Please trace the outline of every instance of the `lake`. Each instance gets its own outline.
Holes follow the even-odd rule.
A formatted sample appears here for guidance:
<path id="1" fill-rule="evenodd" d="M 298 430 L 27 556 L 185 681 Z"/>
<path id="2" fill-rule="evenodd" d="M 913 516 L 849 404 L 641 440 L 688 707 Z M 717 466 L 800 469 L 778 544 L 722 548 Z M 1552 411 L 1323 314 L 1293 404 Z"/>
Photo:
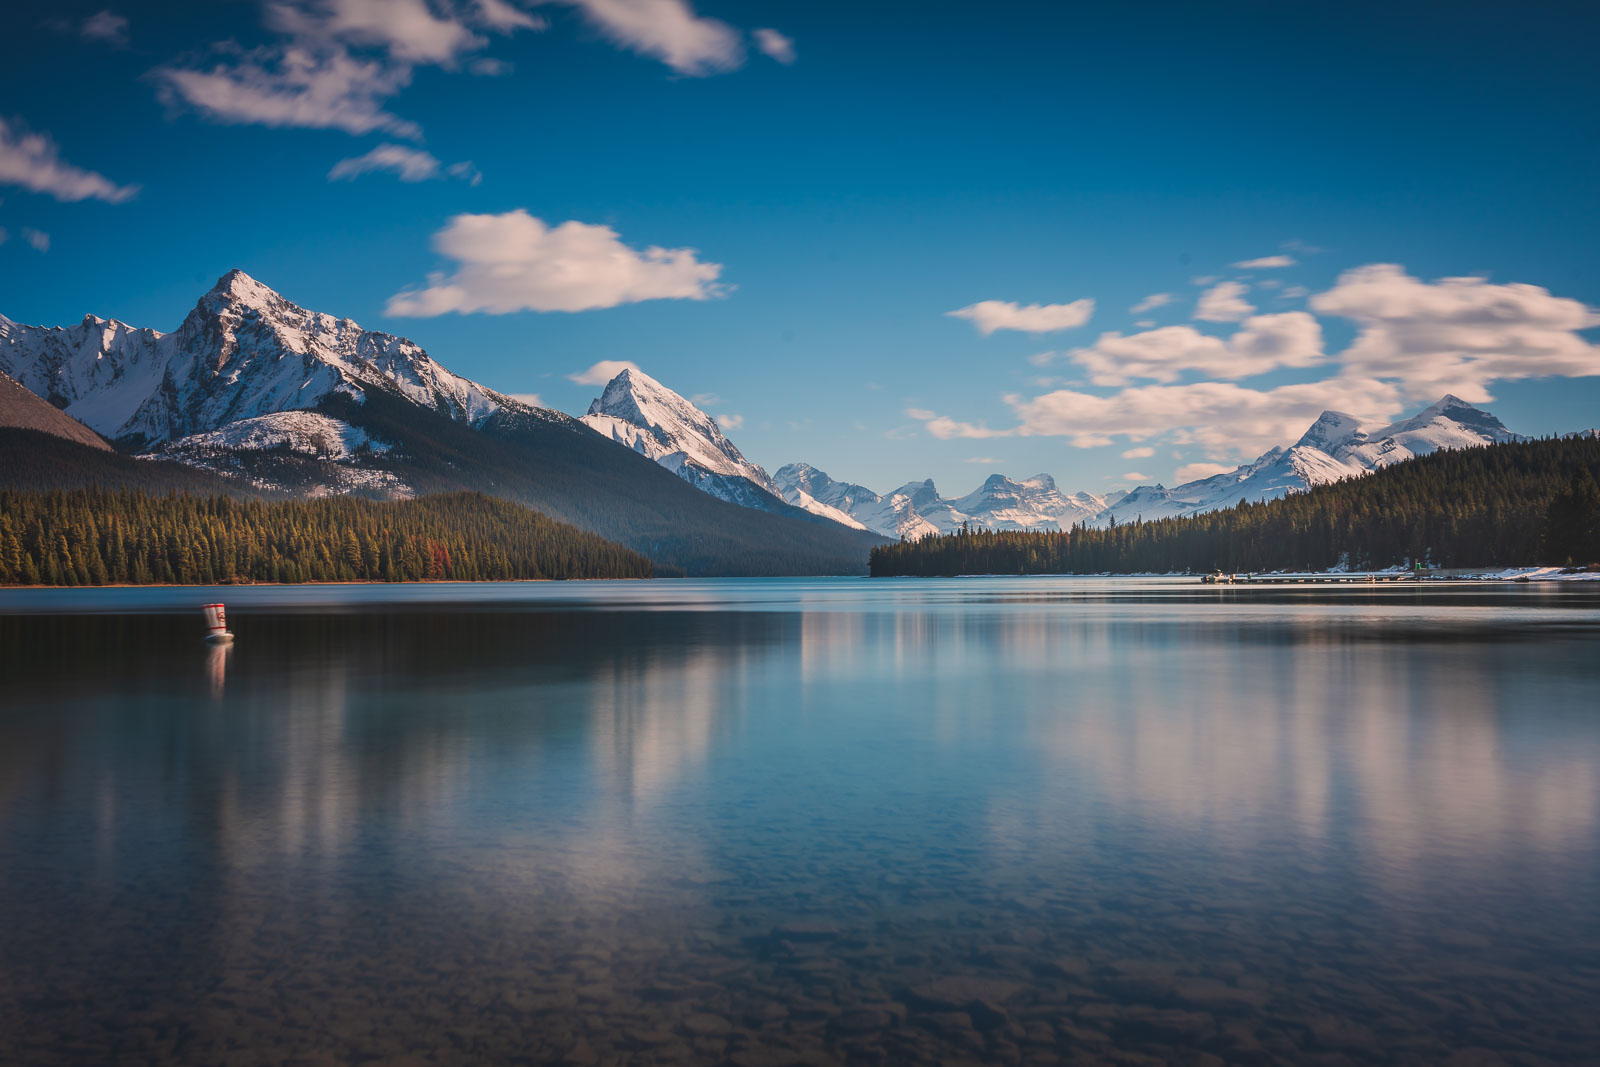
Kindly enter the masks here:
<path id="1" fill-rule="evenodd" d="M 1205 587 L 1190 579 L 1046 579 L 682 581 L 468 585 L 0 591 L 0 1063 L 60 1063 L 806 1063 L 1303 1062 L 1596 1063 L 1600 1039 L 1600 584 Z M 235 646 L 205 647 L 198 604 L 226 599 Z"/>

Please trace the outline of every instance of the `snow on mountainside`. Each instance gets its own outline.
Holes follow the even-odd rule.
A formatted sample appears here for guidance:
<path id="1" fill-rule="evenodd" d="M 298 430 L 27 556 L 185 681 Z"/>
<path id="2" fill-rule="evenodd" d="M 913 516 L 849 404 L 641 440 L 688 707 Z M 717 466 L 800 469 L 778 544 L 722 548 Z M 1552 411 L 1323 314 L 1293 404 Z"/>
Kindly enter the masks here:
<path id="1" fill-rule="evenodd" d="M 916 539 L 933 534 L 951 532 L 967 522 L 979 527 L 1009 530 L 1063 530 L 1100 513 L 1122 495 L 1102 496 L 1090 493 L 1062 494 L 1048 474 L 1017 482 L 996 473 L 971 494 L 953 501 L 940 496 L 932 481 L 910 482 L 882 496 L 861 485 L 836 481 L 809 464 L 795 463 L 780 468 L 774 479 L 786 495 L 801 491 L 852 516 L 867 528 L 890 537 Z"/>
<path id="2" fill-rule="evenodd" d="M 657 462 L 704 492 L 743 506 L 769 510 L 780 501 L 855 529 L 867 529 L 847 514 L 803 492 L 785 494 L 762 467 L 747 460 L 711 417 L 679 394 L 640 371 L 628 367 L 611 380 L 580 421 L 597 432 Z"/>
<path id="3" fill-rule="evenodd" d="M 974 492 L 953 502 L 959 511 L 971 517 L 975 525 L 997 529 L 1042 530 L 1063 530 L 1097 515 L 1109 505 L 1106 497 L 1085 492 L 1068 495 L 1061 493 L 1051 475 L 1041 474 L 1019 482 L 995 473 Z"/>
<path id="4" fill-rule="evenodd" d="M 444 369 L 410 340 L 361 328 L 356 322 L 301 308 L 239 270 L 233 270 L 204 295 L 175 332 L 165 334 L 91 316 L 72 327 L 24 326 L 0 315 L 0 368 L 37 394 L 109 438 L 142 449 L 265 414 L 313 408 L 338 392 L 360 399 L 367 389 L 380 388 L 451 418 L 475 424 L 500 409 L 536 410 Z"/>
<path id="5" fill-rule="evenodd" d="M 953 500 L 940 497 L 931 481 L 911 482 L 881 497 L 863 486 L 836 481 L 810 465 L 799 463 L 780 468 L 774 479 L 783 493 L 801 492 L 847 513 L 876 533 L 912 539 L 953 530 L 970 521 L 974 527 L 1001 530 L 1065 530 L 1080 522 L 1095 525 L 1191 515 L 1252 501 L 1271 500 L 1318 485 L 1349 478 L 1443 448 L 1462 448 L 1520 439 L 1491 414 L 1449 395 L 1418 414 L 1366 435 L 1354 417 L 1337 411 L 1325 411 L 1293 446 L 1273 448 L 1237 469 L 1173 487 L 1142 485 L 1129 492 L 1063 494 L 1048 474 L 1017 481 L 995 474 L 969 495 Z"/>
<path id="6" fill-rule="evenodd" d="M 412 487 L 390 470 L 365 468 L 362 463 L 395 451 L 393 445 L 339 419 L 311 411 L 285 411 L 240 420 L 215 430 L 189 435 L 138 458 L 171 460 L 246 482 L 258 488 L 313 496 L 340 495 L 356 492 L 390 498 L 406 498 L 414 495 Z"/>
<path id="7" fill-rule="evenodd" d="M 1168 489 L 1160 485 L 1141 486 L 1093 520 L 1092 525 L 1190 515 L 1235 506 L 1241 502 L 1271 500 L 1318 485 L 1349 478 L 1444 448 L 1465 448 L 1521 439 L 1491 414 L 1449 395 L 1420 413 L 1368 434 L 1362 432 L 1353 416 L 1335 411 L 1324 412 L 1293 447 L 1271 449 L 1254 461 L 1227 472 Z"/>
<path id="8" fill-rule="evenodd" d="M 370 435 L 367 431 L 323 414 L 306 410 L 274 413 L 237 421 L 217 430 L 187 436 L 164 446 L 161 450 L 162 455 L 203 450 L 258 451 L 281 449 L 289 453 L 335 461 L 349 460 L 363 454 L 378 454 L 391 451 L 392 445 Z"/>

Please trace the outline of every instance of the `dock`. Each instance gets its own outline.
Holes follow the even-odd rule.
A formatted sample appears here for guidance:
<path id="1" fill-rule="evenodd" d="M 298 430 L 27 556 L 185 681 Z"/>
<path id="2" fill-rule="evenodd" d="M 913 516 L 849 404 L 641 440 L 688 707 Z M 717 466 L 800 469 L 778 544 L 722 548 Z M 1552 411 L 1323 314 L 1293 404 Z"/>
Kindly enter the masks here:
<path id="1" fill-rule="evenodd" d="M 1271 574 L 1267 575 L 1214 572 L 1201 576 L 1202 584 L 1248 584 L 1295 585 L 1368 584 L 1414 582 L 1421 580 L 1422 574 L 1415 572 L 1378 572 L 1342 574 L 1290 575 Z"/>

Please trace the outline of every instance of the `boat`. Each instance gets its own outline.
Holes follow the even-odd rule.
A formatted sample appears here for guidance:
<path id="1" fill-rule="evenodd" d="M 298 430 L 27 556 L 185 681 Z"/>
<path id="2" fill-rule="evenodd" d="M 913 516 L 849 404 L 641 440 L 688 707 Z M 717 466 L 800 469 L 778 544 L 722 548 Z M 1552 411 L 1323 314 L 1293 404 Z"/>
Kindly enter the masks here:
<path id="1" fill-rule="evenodd" d="M 219 603 L 204 605 L 202 609 L 206 620 L 208 631 L 205 639 L 207 643 L 218 645 L 231 644 L 234 639 L 234 634 L 226 629 L 226 617 L 224 604 Z"/>

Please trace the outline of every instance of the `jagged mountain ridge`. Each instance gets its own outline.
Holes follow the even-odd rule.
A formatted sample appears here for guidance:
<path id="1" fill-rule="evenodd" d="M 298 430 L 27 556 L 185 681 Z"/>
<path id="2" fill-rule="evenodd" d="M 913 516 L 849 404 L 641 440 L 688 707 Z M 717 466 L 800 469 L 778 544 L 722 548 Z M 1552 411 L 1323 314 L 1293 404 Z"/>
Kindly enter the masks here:
<path id="1" fill-rule="evenodd" d="M 224 276 L 171 335 L 90 316 L 72 328 L 29 327 L 0 318 L 0 370 L 15 371 L 28 391 L 113 436 L 121 452 L 98 451 L 32 430 L 0 431 L 0 483 L 47 487 L 55 481 L 108 486 L 203 483 L 208 491 L 300 496 L 350 492 L 383 498 L 470 489 L 522 503 L 650 555 L 661 575 L 862 574 L 877 535 L 818 520 L 771 497 L 771 509 L 752 510 L 711 498 L 652 461 L 614 443 L 565 414 L 530 406 L 447 371 L 412 342 L 295 305 L 237 270 Z"/>
<path id="2" fill-rule="evenodd" d="M 71 327 L 25 326 L 0 315 L 0 368 L 36 394 L 125 448 L 144 451 L 185 436 L 212 431 L 239 420 L 282 411 L 312 409 L 338 393 L 358 398 L 371 388 L 386 390 L 447 417 L 475 423 L 506 407 L 537 410 L 444 369 L 412 341 L 300 307 L 239 270 L 231 270 L 201 298 L 174 333 L 164 333 L 90 315 Z"/>
<path id="3" fill-rule="evenodd" d="M 915 539 L 935 533 L 948 533 L 967 522 L 982 528 L 1004 530 L 1062 530 L 1080 522 L 1093 526 L 1195 514 L 1236 505 L 1242 501 L 1270 500 L 1317 485 L 1353 477 L 1444 448 L 1462 448 L 1521 439 L 1490 413 L 1449 395 L 1417 414 L 1366 434 L 1353 416 L 1338 411 L 1325 411 L 1292 446 L 1273 448 L 1233 470 L 1173 487 L 1142 485 L 1123 494 L 1062 493 L 1048 474 L 1018 481 L 992 474 L 976 491 L 954 500 L 940 496 L 931 481 L 911 482 L 881 497 L 865 487 L 836 481 L 808 464 L 789 464 L 779 469 L 774 479 L 786 494 L 796 487 L 851 514 L 870 529 L 888 536 Z"/>
<path id="4" fill-rule="evenodd" d="M 849 515 L 802 492 L 784 493 L 763 468 L 747 460 L 711 417 L 687 399 L 638 369 L 626 367 L 607 384 L 601 396 L 594 399 L 581 421 L 596 432 L 657 462 L 703 492 L 741 506 L 771 511 L 784 504 L 861 531 L 867 528 Z"/>

